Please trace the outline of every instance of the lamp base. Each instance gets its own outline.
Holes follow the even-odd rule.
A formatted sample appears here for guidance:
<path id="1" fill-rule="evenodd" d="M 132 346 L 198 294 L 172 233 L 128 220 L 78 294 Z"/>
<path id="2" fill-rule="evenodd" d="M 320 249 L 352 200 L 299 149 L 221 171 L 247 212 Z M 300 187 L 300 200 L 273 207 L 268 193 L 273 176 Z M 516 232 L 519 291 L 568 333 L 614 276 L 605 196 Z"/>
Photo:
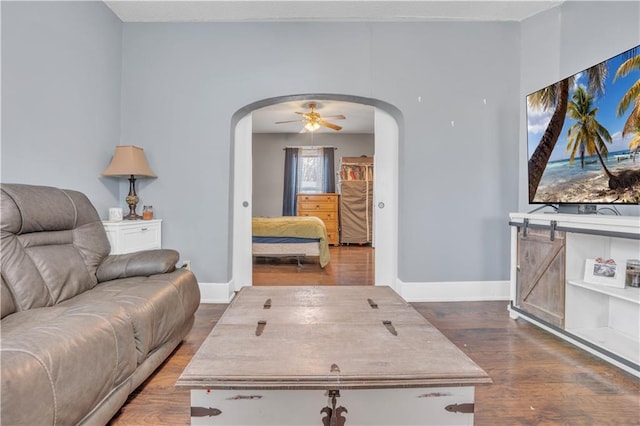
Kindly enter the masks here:
<path id="1" fill-rule="evenodd" d="M 141 220 L 142 218 L 142 216 L 136 214 L 132 214 L 130 213 L 123 217 L 123 220 Z"/>
<path id="2" fill-rule="evenodd" d="M 137 215 L 136 211 L 137 205 L 139 201 L 139 198 L 136 193 L 135 188 L 135 178 L 132 174 L 129 179 L 130 184 L 129 193 L 125 199 L 130 209 L 129 213 L 122 218 L 125 220 L 135 220 L 142 219 L 143 216 Z"/>

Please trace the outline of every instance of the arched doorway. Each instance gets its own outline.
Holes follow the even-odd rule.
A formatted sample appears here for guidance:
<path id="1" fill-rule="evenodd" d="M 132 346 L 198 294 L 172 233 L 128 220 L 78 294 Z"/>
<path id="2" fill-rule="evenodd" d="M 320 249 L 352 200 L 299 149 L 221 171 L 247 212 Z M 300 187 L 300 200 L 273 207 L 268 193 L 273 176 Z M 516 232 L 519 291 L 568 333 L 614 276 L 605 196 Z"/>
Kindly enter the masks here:
<path id="1" fill-rule="evenodd" d="M 375 264 L 375 285 L 388 285 L 399 291 L 397 287 L 398 201 L 398 154 L 399 148 L 401 115 L 398 109 L 391 105 L 375 99 L 345 95 L 327 94 L 305 94 L 265 99 L 251 104 L 241 109 L 234 115 L 232 123 L 233 150 L 232 157 L 233 166 L 232 191 L 232 273 L 230 293 L 252 283 L 251 223 L 252 177 L 252 112 L 269 105 L 297 100 L 331 100 L 358 103 L 375 107 L 375 146 L 374 205 L 376 209 L 376 217 L 374 228 L 376 249 Z"/>

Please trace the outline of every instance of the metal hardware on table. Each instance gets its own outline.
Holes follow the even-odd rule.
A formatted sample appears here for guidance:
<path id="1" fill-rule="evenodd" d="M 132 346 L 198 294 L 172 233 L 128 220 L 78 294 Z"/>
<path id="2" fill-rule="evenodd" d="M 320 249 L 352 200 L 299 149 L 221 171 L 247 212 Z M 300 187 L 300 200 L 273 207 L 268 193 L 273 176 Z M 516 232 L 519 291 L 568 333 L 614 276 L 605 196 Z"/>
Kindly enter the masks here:
<path id="1" fill-rule="evenodd" d="M 336 407 L 336 398 L 340 396 L 340 390 L 329 390 L 328 395 L 331 400 L 331 407 L 327 406 L 322 409 L 321 412 L 327 414 L 327 416 L 322 418 L 323 426 L 345 426 L 346 420 L 342 413 L 348 413 L 347 409 L 342 406 Z"/>
<path id="2" fill-rule="evenodd" d="M 262 334 L 267 323 L 268 322 L 264 320 L 260 320 L 257 324 L 256 330 L 255 332 L 256 336 L 260 336 Z"/>
<path id="3" fill-rule="evenodd" d="M 191 410 L 191 417 L 209 417 L 221 415 L 222 411 L 216 408 L 208 407 L 193 407 L 192 405 Z"/>
<path id="4" fill-rule="evenodd" d="M 397 336 L 398 334 L 395 328 L 392 323 L 392 321 L 387 320 L 383 320 L 382 322 L 383 324 L 392 335 Z"/>

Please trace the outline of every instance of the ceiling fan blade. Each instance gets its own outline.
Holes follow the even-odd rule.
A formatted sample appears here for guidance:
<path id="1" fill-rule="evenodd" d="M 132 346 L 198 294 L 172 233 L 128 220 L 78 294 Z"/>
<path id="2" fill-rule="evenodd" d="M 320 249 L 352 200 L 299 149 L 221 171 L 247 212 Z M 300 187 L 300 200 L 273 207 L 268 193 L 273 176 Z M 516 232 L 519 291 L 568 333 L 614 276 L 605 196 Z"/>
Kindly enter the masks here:
<path id="1" fill-rule="evenodd" d="M 346 117 L 344 115 L 340 114 L 338 115 L 336 115 L 322 116 L 323 119 L 330 119 L 339 120 L 346 119 Z"/>
<path id="2" fill-rule="evenodd" d="M 293 123 L 296 122 L 303 122 L 306 120 L 291 120 L 287 121 L 280 121 L 273 123 L 276 124 Z"/>
<path id="3" fill-rule="evenodd" d="M 325 127 L 330 128 L 334 130 L 338 131 L 342 129 L 342 127 L 334 124 L 332 123 L 327 122 L 323 120 L 318 120 L 318 124 Z"/>

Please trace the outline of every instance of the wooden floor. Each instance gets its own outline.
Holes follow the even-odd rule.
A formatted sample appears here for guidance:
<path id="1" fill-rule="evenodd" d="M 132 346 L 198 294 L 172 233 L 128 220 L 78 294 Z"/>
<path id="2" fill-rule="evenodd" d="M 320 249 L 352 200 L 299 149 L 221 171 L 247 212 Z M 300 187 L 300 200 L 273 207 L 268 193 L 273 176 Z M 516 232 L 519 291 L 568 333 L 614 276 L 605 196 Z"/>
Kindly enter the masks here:
<path id="1" fill-rule="evenodd" d="M 289 258 L 277 259 L 258 258 L 254 259 L 253 272 L 253 285 L 374 285 L 374 249 L 369 246 L 349 245 L 351 246 L 330 246 L 330 253 L 331 260 L 324 268 L 320 267 L 317 258 L 303 259 L 302 267 L 298 268 L 296 259 Z"/>
<path id="2" fill-rule="evenodd" d="M 484 302 L 412 303 L 419 312 L 490 375 L 494 383 L 476 388 L 475 424 L 480 425 L 640 425 L 640 380 L 521 320 L 514 321 L 509 318 L 505 301 Z M 189 391 L 176 389 L 173 384 L 225 309 L 226 304 L 202 304 L 197 312 L 194 326 L 183 343 L 174 353 L 131 397 L 110 424 L 114 425 L 174 425 L 189 424 L 190 402 Z M 337 283 L 336 277 L 351 282 L 349 275 L 340 270 L 337 254 L 332 260 L 333 268 L 323 271 L 318 267 L 313 274 L 310 267 L 297 272 L 295 263 L 254 268 L 254 284 L 268 285 L 287 282 L 331 285 Z M 349 265 L 365 284 L 373 284 L 373 276 L 362 266 Z M 358 245 L 335 250 L 346 257 L 357 257 Z M 359 260 L 364 263 L 373 262 L 372 253 L 367 254 L 365 247 L 360 257 L 371 257 L 369 261 Z M 321 425 L 320 414 L 316 424 Z"/>

